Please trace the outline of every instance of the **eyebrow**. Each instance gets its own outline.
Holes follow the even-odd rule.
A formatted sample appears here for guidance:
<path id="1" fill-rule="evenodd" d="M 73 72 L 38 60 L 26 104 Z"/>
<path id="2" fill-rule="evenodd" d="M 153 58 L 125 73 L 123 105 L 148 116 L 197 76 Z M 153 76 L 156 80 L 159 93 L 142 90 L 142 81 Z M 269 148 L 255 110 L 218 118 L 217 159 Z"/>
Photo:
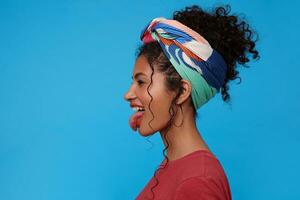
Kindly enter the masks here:
<path id="1" fill-rule="evenodd" d="M 142 75 L 147 76 L 147 75 L 141 72 L 139 72 L 135 74 L 134 77 L 135 79 L 140 76 Z M 133 80 L 133 77 L 132 78 Z"/>

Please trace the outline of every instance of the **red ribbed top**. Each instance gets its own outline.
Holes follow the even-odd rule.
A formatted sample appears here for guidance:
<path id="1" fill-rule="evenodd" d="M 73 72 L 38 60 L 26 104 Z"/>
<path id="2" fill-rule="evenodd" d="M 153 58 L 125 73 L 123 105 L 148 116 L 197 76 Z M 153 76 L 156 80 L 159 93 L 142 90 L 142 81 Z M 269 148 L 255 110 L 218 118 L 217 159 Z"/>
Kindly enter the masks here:
<path id="1" fill-rule="evenodd" d="M 198 150 L 175 160 L 169 161 L 167 166 L 163 169 L 158 170 L 156 174 L 159 183 L 153 190 L 155 197 L 154 199 L 150 188 L 157 184 L 153 176 L 136 198 L 136 200 L 144 200 L 148 199 L 161 200 L 231 200 L 231 193 L 229 184 L 227 177 L 221 164 L 217 158 L 210 152 L 206 150 Z M 162 168 L 166 163 L 166 159 L 164 159 L 161 164 Z"/>

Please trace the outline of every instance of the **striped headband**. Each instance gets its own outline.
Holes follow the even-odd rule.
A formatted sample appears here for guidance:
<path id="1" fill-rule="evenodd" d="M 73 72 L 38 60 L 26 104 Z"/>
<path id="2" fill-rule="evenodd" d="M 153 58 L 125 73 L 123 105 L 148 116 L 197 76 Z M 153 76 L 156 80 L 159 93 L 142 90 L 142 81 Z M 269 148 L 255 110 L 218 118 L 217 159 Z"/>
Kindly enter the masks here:
<path id="1" fill-rule="evenodd" d="M 227 69 L 226 63 L 222 56 L 215 50 L 209 44 L 202 36 L 188 27 L 176 20 L 170 20 L 160 17 L 152 20 L 142 31 L 140 37 L 144 44 L 149 42 L 158 41 L 165 55 L 167 56 L 171 63 L 182 78 L 188 80 L 192 86 L 192 98 L 194 106 L 196 110 L 211 99 L 221 88 L 225 81 Z"/>

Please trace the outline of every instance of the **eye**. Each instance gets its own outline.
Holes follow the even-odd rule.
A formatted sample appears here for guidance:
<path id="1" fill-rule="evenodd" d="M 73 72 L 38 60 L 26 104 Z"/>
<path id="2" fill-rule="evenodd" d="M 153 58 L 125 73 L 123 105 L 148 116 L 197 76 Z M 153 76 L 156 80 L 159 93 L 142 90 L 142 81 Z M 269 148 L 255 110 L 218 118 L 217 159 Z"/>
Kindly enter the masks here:
<path id="1" fill-rule="evenodd" d="M 136 81 L 138 82 L 138 85 L 142 85 L 144 82 L 140 80 Z"/>

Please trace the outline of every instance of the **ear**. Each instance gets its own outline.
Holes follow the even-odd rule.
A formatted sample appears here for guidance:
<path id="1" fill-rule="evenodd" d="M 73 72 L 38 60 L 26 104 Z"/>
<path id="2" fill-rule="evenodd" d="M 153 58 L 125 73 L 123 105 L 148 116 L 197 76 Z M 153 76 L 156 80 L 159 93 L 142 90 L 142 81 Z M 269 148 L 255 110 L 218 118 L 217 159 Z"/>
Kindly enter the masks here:
<path id="1" fill-rule="evenodd" d="M 176 102 L 177 104 L 181 104 L 185 102 L 187 99 L 188 101 L 188 99 L 191 94 L 192 90 L 192 86 L 189 81 L 182 79 L 181 82 L 182 83 L 181 86 L 182 84 L 181 94 L 178 98 Z"/>

